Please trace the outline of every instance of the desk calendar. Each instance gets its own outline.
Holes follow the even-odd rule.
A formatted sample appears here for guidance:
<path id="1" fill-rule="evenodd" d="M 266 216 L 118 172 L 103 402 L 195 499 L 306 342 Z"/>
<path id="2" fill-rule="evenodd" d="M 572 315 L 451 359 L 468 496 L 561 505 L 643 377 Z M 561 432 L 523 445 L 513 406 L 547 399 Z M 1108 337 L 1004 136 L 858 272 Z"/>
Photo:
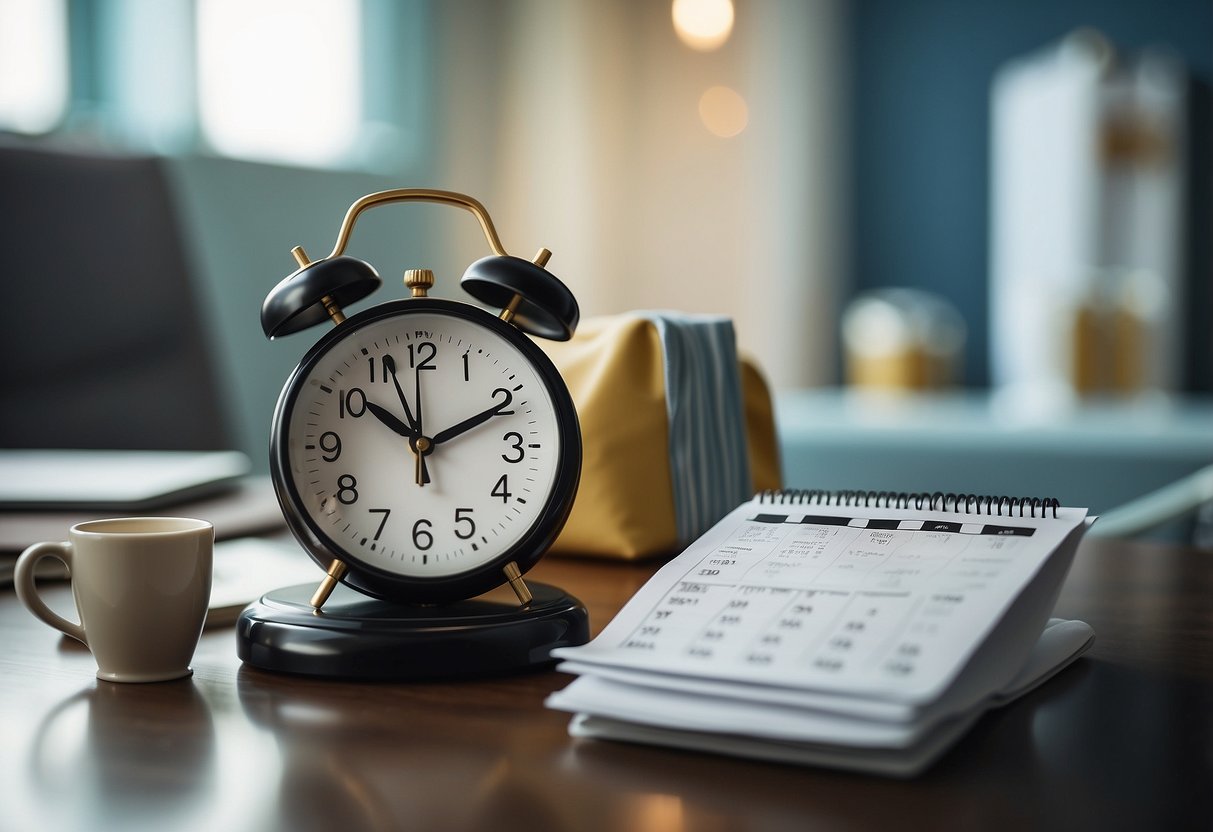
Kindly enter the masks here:
<path id="1" fill-rule="evenodd" d="M 564 670 L 582 677 L 548 701 L 551 706 L 578 713 L 574 729 L 588 720 L 629 720 L 662 730 L 709 731 L 770 740 L 915 752 L 907 771 L 934 757 L 980 714 L 1043 681 L 1086 649 L 1094 635 L 1083 622 L 1049 621 L 1050 613 L 1088 519 L 1085 511 L 1034 501 L 961 496 L 776 493 L 743 504 L 663 568 L 640 591 L 591 644 L 556 651 Z"/>

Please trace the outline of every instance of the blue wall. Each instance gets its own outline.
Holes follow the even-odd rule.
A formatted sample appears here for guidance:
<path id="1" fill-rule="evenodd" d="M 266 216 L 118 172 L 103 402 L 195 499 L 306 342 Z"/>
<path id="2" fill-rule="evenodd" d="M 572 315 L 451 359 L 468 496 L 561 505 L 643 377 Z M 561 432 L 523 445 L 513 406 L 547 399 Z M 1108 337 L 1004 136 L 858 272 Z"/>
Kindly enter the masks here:
<path id="1" fill-rule="evenodd" d="M 1054 42 L 1081 25 L 1101 30 L 1116 46 L 1130 51 L 1148 45 L 1168 44 L 1205 83 L 1213 76 L 1213 0 L 1166 0 L 1119 2 L 1089 0 L 856 0 L 850 7 L 850 69 L 852 215 L 851 259 L 856 291 L 891 285 L 917 286 L 941 294 L 959 306 L 971 330 L 965 358 L 967 384 L 988 383 L 987 283 L 988 253 L 989 87 L 995 72 L 1004 62 Z M 1210 296 L 1209 212 L 1206 200 L 1197 209 L 1201 232 L 1190 255 L 1203 280 L 1196 290 L 1194 311 L 1208 311 Z M 1191 387 L 1208 390 L 1209 367 L 1207 315 L 1200 319 L 1199 332 L 1204 341 L 1192 354 L 1187 374 L 1204 379 Z M 1204 143 L 1203 181 L 1207 200 L 1210 144 Z"/>

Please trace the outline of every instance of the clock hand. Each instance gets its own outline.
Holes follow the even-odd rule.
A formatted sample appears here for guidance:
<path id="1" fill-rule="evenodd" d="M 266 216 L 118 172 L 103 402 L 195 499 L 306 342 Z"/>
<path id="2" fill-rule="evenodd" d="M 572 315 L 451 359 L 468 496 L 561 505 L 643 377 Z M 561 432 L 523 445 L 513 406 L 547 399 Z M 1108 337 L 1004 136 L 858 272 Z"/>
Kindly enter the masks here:
<path id="1" fill-rule="evenodd" d="M 416 481 L 419 486 L 423 486 L 430 481 L 430 478 L 425 457 L 431 452 L 433 448 L 432 441 L 422 435 L 416 441 L 414 450 L 416 454 L 415 475 Z"/>
<path id="2" fill-rule="evenodd" d="M 418 366 L 415 371 L 415 399 L 416 417 L 413 422 L 419 435 L 423 433 L 422 410 L 420 376 L 422 367 Z"/>
<path id="3" fill-rule="evenodd" d="M 504 388 L 498 388 L 494 393 L 494 398 L 499 391 L 505 394 L 505 400 L 436 434 L 432 439 L 432 445 L 436 446 L 460 435 L 482 424 L 498 414 L 512 403 L 512 394 Z"/>
<path id="4" fill-rule="evenodd" d="M 414 427 L 415 431 L 420 434 L 420 425 L 419 418 L 414 418 L 406 398 L 397 377 L 397 368 L 394 359 L 389 355 L 384 355 L 382 360 L 384 366 L 390 374 L 398 397 L 403 407 L 407 422 Z"/>
<path id="5" fill-rule="evenodd" d="M 415 481 L 420 487 L 431 481 L 424 456 L 433 448 L 426 440 L 424 444 L 421 402 L 420 365 L 415 372 L 415 416 L 409 406 L 407 398 L 398 380 L 396 362 L 392 356 L 386 354 L 383 358 L 383 364 L 390 375 L 399 400 L 404 410 L 405 416 L 411 427 L 407 433 L 401 431 L 399 420 L 395 420 L 396 426 L 387 423 L 378 411 L 372 410 L 375 415 L 403 436 L 410 438 L 410 447 L 415 455 Z"/>
<path id="6" fill-rule="evenodd" d="M 415 370 L 415 396 L 416 418 L 414 422 L 418 437 L 413 444 L 416 455 L 415 474 L 415 480 L 418 485 L 423 487 L 430 480 L 425 457 L 433 448 L 431 441 L 423 435 L 422 407 L 420 377 L 423 362 L 419 362 Z"/>
<path id="7" fill-rule="evenodd" d="M 379 421 L 399 435 L 409 439 L 415 441 L 419 434 L 414 430 L 385 408 L 367 400 L 366 407 Z"/>
<path id="8" fill-rule="evenodd" d="M 432 442 L 404 424 L 399 418 L 381 406 L 369 401 L 366 404 L 368 410 L 382 423 L 401 436 L 409 439 L 409 444 L 416 457 L 415 477 L 417 482 L 420 486 L 431 481 L 424 457 L 432 447 Z"/>

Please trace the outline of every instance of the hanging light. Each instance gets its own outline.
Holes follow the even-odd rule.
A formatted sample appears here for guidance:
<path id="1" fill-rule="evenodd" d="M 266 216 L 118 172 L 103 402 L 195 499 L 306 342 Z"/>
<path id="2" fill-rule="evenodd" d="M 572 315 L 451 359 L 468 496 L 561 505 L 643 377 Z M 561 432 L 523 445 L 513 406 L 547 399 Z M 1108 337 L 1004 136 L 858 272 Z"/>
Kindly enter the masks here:
<path id="1" fill-rule="evenodd" d="M 674 0 L 672 7 L 672 15 L 674 27 L 678 36 L 688 46 L 699 51 L 711 51 L 721 46 L 728 38 L 732 30 L 734 19 L 734 10 L 731 0 Z"/>

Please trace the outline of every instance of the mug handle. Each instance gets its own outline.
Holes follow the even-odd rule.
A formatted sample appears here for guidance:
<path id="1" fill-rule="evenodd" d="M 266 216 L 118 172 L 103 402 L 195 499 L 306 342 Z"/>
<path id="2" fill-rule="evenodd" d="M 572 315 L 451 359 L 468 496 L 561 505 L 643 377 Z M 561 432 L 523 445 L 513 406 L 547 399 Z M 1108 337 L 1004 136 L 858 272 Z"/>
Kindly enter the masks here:
<path id="1" fill-rule="evenodd" d="M 70 574 L 72 567 L 73 548 L 69 542 L 45 542 L 36 544 L 23 551 L 17 561 L 14 573 L 14 585 L 20 601 L 38 618 L 50 626 L 88 646 L 83 626 L 69 621 L 51 610 L 37 593 L 35 582 L 36 565 L 45 557 L 56 557 L 67 565 Z"/>

